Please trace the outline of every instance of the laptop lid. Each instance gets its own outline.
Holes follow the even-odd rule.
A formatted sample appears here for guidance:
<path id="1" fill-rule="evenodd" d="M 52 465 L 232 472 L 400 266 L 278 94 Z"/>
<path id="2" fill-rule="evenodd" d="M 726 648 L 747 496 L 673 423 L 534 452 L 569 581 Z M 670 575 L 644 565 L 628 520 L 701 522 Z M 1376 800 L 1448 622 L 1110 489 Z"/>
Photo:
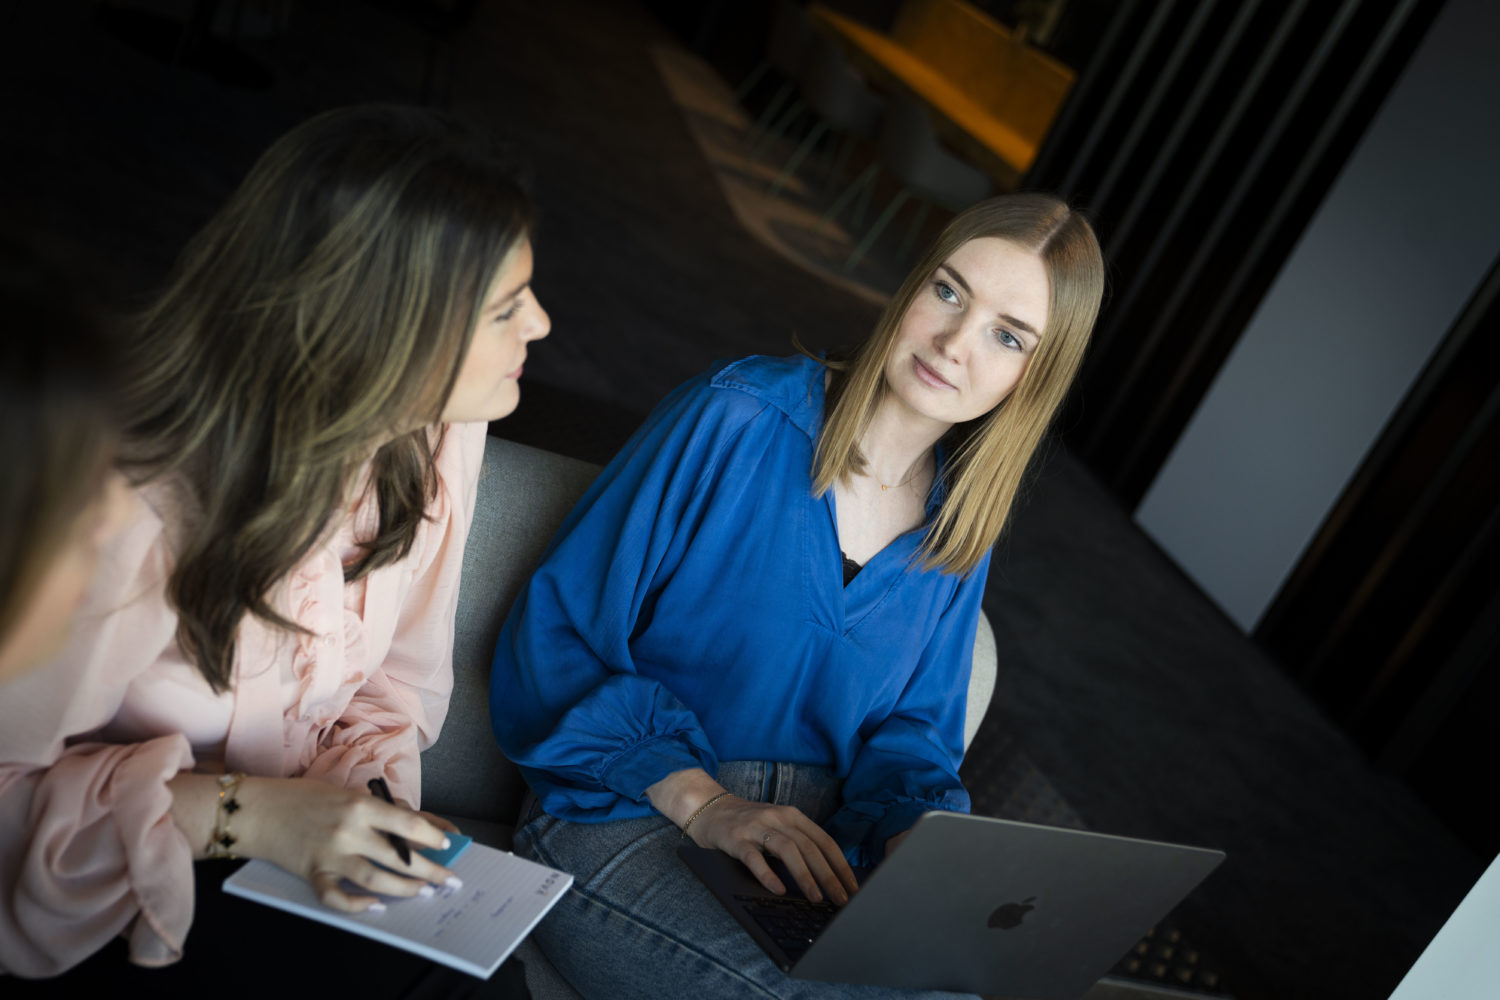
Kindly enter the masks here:
<path id="1" fill-rule="evenodd" d="M 948 812 L 925 814 L 899 848 L 863 882 L 860 890 L 789 971 L 800 978 L 892 987 L 955 990 L 1048 1000 L 1076 1000 L 1223 859 L 1223 852 Z M 737 908 L 722 876 L 710 877 L 694 867 L 733 913 Z M 714 851 L 728 869 L 739 869 L 735 891 L 746 892 L 746 882 L 758 886 L 738 862 Z"/>

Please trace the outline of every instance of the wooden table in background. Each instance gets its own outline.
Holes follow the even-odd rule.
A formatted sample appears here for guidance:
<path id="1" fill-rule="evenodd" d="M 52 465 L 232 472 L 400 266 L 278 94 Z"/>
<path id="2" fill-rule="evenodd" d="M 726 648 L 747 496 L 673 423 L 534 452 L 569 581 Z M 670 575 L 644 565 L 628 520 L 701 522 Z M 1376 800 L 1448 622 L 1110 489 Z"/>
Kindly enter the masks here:
<path id="1" fill-rule="evenodd" d="M 1008 38 L 1003 27 L 991 22 L 994 38 L 970 32 L 974 44 L 995 49 L 978 59 L 964 57 L 967 53 L 951 52 L 955 63 L 982 67 L 961 80 L 947 74 L 902 41 L 814 3 L 809 9 L 815 25 L 837 42 L 851 60 L 878 89 L 903 89 L 931 108 L 936 133 L 960 155 L 990 175 L 1001 191 L 1013 190 L 1032 163 L 1045 132 L 1072 82 L 1072 73 L 1040 53 Z M 920 45 L 920 24 L 914 27 L 908 17 L 905 34 Z"/>

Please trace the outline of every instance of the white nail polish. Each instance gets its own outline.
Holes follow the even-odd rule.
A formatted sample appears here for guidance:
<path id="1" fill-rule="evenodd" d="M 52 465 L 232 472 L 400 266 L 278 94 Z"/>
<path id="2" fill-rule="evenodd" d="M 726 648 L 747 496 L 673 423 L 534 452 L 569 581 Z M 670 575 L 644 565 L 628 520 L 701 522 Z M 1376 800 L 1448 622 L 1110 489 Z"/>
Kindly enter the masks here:
<path id="1" fill-rule="evenodd" d="M 424 885 L 420 887 L 418 895 L 423 898 L 429 898 L 433 896 L 436 891 L 432 885 Z"/>
<path id="2" fill-rule="evenodd" d="M 367 908 L 367 912 L 385 912 L 387 909 L 387 905 L 382 902 L 374 902 Z"/>
<path id="3" fill-rule="evenodd" d="M 446 850 L 450 848 L 451 844 L 450 839 L 445 836 L 441 844 L 441 849 Z"/>
<path id="4" fill-rule="evenodd" d="M 449 876 L 445 881 L 445 885 L 454 889 L 461 889 L 463 886 L 463 882 L 458 876 Z"/>

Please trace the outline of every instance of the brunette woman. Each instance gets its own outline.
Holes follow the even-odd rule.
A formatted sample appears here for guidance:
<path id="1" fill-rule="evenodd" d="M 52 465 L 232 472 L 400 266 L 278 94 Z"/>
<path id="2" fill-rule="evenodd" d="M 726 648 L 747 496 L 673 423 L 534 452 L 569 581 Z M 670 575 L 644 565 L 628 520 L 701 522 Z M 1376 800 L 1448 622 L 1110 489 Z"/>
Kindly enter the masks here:
<path id="1" fill-rule="evenodd" d="M 438 737 L 451 687 L 451 646 L 462 553 L 474 505 L 487 422 L 514 410 L 527 345 L 548 333 L 549 321 L 531 290 L 530 204 L 485 136 L 448 116 L 423 110 L 376 106 L 321 114 L 276 141 L 180 258 L 163 291 L 139 319 L 122 369 L 122 467 L 133 484 L 129 522 L 105 550 L 93 589 L 57 659 L 5 689 L 0 727 L 0 970 L 21 977 L 55 976 L 123 937 L 85 970 L 120 985 L 127 964 L 177 967 L 146 983 L 221 994 L 273 984 L 308 992 L 336 983 L 372 996 L 435 988 L 430 966 L 402 952 L 237 901 L 231 917 L 216 886 L 226 871 L 208 858 L 263 857 L 307 879 L 327 906 L 353 912 L 382 907 L 377 896 L 420 896 L 453 876 L 414 851 L 404 863 L 386 834 L 402 836 L 416 848 L 442 845 L 449 824 L 420 811 L 419 751 Z M 379 801 L 365 787 L 375 777 L 387 782 L 396 804 Z"/>

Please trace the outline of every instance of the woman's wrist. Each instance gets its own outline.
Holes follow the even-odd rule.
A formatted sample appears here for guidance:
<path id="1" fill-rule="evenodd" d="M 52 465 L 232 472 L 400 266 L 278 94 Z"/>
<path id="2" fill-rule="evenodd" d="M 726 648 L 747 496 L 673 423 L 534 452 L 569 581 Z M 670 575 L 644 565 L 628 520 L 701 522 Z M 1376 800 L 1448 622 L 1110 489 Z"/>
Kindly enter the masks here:
<path id="1" fill-rule="evenodd" d="M 218 815 L 219 787 L 216 775 L 182 771 L 166 783 L 173 798 L 171 813 L 172 819 L 192 847 L 194 860 L 209 857 L 207 846 L 214 833 Z"/>
<path id="2" fill-rule="evenodd" d="M 716 804 L 732 794 L 727 791 L 723 791 L 710 798 L 689 816 L 687 820 L 681 825 L 681 837 L 686 838 L 695 822 Z"/>
<path id="3" fill-rule="evenodd" d="M 264 779 L 242 776 L 227 783 L 222 779 L 231 777 L 183 771 L 166 784 L 173 797 L 172 818 L 192 847 L 195 860 L 232 855 L 243 857 L 259 857 L 255 833 L 264 817 L 264 800 L 259 794 Z M 210 841 L 218 843 L 218 851 L 210 848 Z"/>
<path id="4" fill-rule="evenodd" d="M 712 799 L 725 793 L 726 789 L 700 767 L 674 772 L 646 789 L 646 797 L 655 809 L 681 828 Z"/>

